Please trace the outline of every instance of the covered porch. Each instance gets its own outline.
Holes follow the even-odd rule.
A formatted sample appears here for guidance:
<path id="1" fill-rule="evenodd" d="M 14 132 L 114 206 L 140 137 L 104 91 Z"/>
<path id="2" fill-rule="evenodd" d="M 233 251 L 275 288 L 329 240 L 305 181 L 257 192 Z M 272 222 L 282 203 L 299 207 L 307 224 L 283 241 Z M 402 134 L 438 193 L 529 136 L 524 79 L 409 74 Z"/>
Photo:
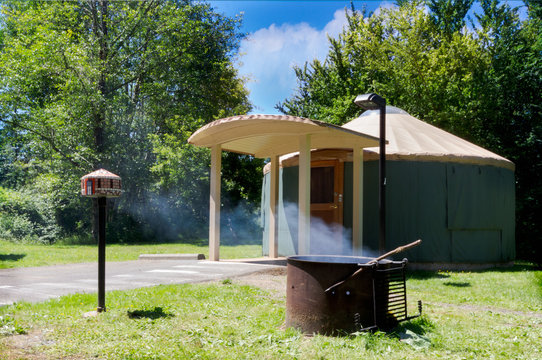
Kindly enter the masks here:
<path id="1" fill-rule="evenodd" d="M 198 129 L 187 141 L 192 145 L 211 148 L 210 190 L 209 257 L 211 261 L 218 261 L 220 257 L 220 217 L 221 151 L 228 151 L 270 160 L 271 189 L 268 213 L 270 217 L 269 246 L 269 257 L 274 258 L 278 257 L 277 220 L 279 157 L 290 153 L 299 152 L 298 202 L 298 252 L 301 256 L 310 252 L 310 213 L 311 165 L 311 149 L 331 148 L 340 149 L 351 149 L 353 153 L 353 222 L 352 234 L 354 254 L 360 255 L 363 243 L 363 206 L 363 183 L 363 148 L 379 146 L 379 138 L 330 124 L 305 118 L 283 115 L 242 115 L 216 120 Z"/>

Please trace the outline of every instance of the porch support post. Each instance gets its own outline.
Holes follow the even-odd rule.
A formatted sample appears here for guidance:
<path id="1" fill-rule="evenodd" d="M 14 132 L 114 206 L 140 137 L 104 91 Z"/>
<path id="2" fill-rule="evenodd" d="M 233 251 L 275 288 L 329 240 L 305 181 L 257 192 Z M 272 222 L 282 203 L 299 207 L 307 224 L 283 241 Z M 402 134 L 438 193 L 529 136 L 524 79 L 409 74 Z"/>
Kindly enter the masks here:
<path id="1" fill-rule="evenodd" d="M 219 144 L 211 147 L 211 158 L 210 181 L 210 202 L 209 225 L 209 260 L 214 261 L 219 261 L 220 232 L 220 207 L 221 203 L 220 199 L 221 179 L 221 145 Z"/>
<path id="2" fill-rule="evenodd" d="M 299 181 L 298 185 L 299 189 L 298 206 L 299 206 L 298 229 L 298 255 L 304 255 L 309 254 L 310 250 L 310 195 L 311 181 L 310 177 L 311 173 L 311 155 L 310 151 L 311 147 L 311 138 L 308 134 L 299 136 Z"/>
<path id="3" fill-rule="evenodd" d="M 362 256 L 363 240 L 363 148 L 354 148 L 353 151 L 353 220 L 352 226 L 353 246 L 353 255 Z"/>
<path id="4" fill-rule="evenodd" d="M 270 216 L 269 223 L 269 258 L 278 258 L 278 204 L 279 182 L 279 156 L 274 155 L 271 159 L 270 184 L 270 207 L 269 212 Z"/>

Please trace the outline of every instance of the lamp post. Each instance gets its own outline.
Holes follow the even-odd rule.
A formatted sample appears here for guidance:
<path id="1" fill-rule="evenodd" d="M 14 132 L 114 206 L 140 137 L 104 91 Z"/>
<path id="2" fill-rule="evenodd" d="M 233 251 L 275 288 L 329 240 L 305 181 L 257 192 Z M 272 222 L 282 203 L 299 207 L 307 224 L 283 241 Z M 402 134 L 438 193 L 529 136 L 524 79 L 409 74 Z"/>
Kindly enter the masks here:
<path id="1" fill-rule="evenodd" d="M 379 250 L 380 254 L 384 254 L 386 246 L 385 223 L 385 216 L 386 212 L 385 205 L 385 190 L 386 180 L 385 157 L 385 143 L 386 145 L 385 133 L 386 100 L 377 94 L 371 93 L 369 94 L 358 95 L 354 101 L 357 106 L 366 110 L 374 110 L 379 109 L 380 113 L 379 158 Z"/>

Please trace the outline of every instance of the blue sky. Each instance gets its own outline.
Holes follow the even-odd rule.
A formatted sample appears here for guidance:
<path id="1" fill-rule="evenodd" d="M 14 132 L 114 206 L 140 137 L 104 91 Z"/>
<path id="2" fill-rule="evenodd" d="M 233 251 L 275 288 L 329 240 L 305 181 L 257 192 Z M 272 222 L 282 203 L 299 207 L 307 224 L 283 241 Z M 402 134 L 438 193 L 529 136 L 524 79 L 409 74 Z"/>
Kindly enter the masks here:
<path id="1" fill-rule="evenodd" d="M 305 62 L 317 59 L 324 60 L 328 50 L 327 35 L 335 37 L 341 32 L 346 23 L 345 8 L 350 8 L 350 0 L 319 1 L 315 0 L 295 1 L 273 0 L 250 0 L 238 1 L 221 0 L 209 2 L 215 11 L 231 17 L 242 14 L 243 20 L 242 31 L 249 36 L 242 41 L 237 65 L 241 76 L 247 78 L 246 85 L 250 92 L 250 99 L 254 106 L 252 113 L 273 114 L 280 113 L 273 107 L 291 95 L 296 87 L 296 80 L 293 69 L 294 65 L 302 66 Z M 386 7 L 393 6 L 393 1 L 353 1 L 356 9 L 366 8 L 368 12 L 376 11 L 380 6 Z M 512 7 L 522 5 L 522 1 L 508 1 Z"/>
<path id="2" fill-rule="evenodd" d="M 296 80 L 293 69 L 294 65 L 302 65 L 307 61 L 317 58 L 323 60 L 328 52 L 327 34 L 335 37 L 339 34 L 346 22 L 345 7 L 350 7 L 350 0 L 320 1 L 223 1 L 209 1 L 215 11 L 231 17 L 242 13 L 243 21 L 242 31 L 249 35 L 241 44 L 238 66 L 240 75 L 247 78 L 246 85 L 250 92 L 250 99 L 254 106 L 252 113 L 279 114 L 273 106 L 292 94 L 296 86 Z M 369 11 L 375 10 L 381 3 L 380 1 L 354 1 L 355 7 L 361 9 L 364 3 Z"/>

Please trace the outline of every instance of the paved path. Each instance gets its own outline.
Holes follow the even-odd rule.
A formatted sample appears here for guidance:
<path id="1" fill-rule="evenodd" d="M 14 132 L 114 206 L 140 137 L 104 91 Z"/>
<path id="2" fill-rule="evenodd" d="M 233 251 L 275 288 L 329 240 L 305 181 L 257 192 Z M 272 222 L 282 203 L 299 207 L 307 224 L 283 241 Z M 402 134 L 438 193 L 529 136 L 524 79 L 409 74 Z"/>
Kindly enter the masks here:
<path id="1" fill-rule="evenodd" d="M 276 267 L 272 265 L 224 261 L 218 262 L 191 260 L 139 260 L 123 262 L 106 262 L 106 291 L 113 290 L 123 290 L 165 284 L 175 284 L 207 281 L 244 275 Z M 72 293 L 88 293 L 97 292 L 97 263 L 76 264 L 28 268 L 4 269 L 0 270 L 0 306 L 20 301 L 38 302 Z"/>

